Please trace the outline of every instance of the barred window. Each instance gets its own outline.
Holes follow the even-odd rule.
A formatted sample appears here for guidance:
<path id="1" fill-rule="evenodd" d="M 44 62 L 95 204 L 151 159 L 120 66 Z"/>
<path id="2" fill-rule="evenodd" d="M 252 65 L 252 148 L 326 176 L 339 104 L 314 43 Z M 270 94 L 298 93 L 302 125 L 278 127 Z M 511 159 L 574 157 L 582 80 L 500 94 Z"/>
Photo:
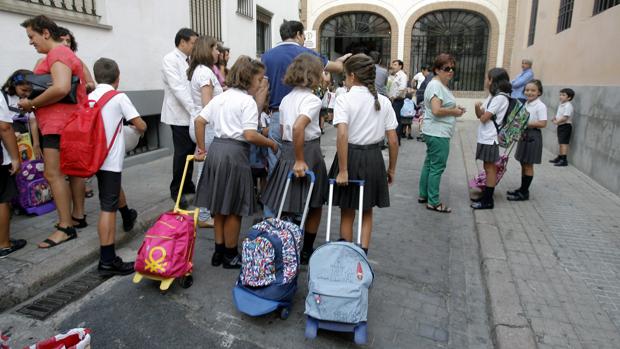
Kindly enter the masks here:
<path id="1" fill-rule="evenodd" d="M 256 11 L 256 44 L 257 56 L 259 57 L 266 51 L 271 48 L 271 24 L 272 14 L 265 10 L 257 6 Z"/>
<path id="2" fill-rule="evenodd" d="M 192 29 L 201 35 L 211 36 L 221 41 L 221 0 L 191 0 L 190 7 L 190 13 Z"/>
<path id="3" fill-rule="evenodd" d="M 596 15 L 612 7 L 620 4 L 620 0 L 595 0 L 594 4 L 593 15 Z"/>
<path id="4" fill-rule="evenodd" d="M 36 1 L 32 0 L 17 0 L 26 3 L 34 3 L 45 6 L 51 8 L 59 9 L 82 14 L 97 16 L 96 9 L 95 0 L 74 0 L 70 1 L 60 0 L 40 0 Z"/>
<path id="5" fill-rule="evenodd" d="M 557 33 L 565 30 L 571 27 L 572 15 L 574 4 L 574 0 L 561 0 L 560 5 L 558 21 L 557 26 Z"/>
<path id="6" fill-rule="evenodd" d="M 253 18 L 253 1 L 251 0 L 237 0 L 238 6 L 237 10 L 237 14 L 250 18 Z"/>
<path id="7" fill-rule="evenodd" d="M 528 46 L 534 45 L 534 41 L 536 29 L 536 25 L 538 6 L 538 0 L 533 0 L 532 3 L 530 22 L 528 36 Z"/>

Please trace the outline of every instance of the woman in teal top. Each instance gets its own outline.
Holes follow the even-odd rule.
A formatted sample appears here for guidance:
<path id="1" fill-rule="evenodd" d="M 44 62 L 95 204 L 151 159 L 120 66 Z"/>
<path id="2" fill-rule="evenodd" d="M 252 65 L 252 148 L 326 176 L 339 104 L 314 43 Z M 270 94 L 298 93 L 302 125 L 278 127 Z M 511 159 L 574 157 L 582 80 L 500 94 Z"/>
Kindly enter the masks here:
<path id="1" fill-rule="evenodd" d="M 449 152 L 450 140 L 454 132 L 456 117 L 462 116 L 466 110 L 462 107 L 457 105 L 453 95 L 447 86 L 454 75 L 455 61 L 451 55 L 443 53 L 437 56 L 433 65 L 434 79 L 428 83 L 424 95 L 425 112 L 422 130 L 427 147 L 427 153 L 421 173 L 419 184 L 419 203 L 426 203 L 427 209 L 446 213 L 452 212 L 450 208 L 439 201 L 439 189 L 441 177 L 446 167 Z"/>

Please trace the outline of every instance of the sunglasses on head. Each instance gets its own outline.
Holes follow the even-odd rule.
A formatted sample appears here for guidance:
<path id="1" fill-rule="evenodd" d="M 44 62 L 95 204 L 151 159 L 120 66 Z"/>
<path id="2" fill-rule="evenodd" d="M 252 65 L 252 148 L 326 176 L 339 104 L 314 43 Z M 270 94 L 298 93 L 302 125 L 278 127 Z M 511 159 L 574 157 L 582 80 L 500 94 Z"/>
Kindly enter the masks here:
<path id="1" fill-rule="evenodd" d="M 441 71 L 448 72 L 453 72 L 455 71 L 455 67 L 453 66 L 448 66 L 440 68 Z"/>

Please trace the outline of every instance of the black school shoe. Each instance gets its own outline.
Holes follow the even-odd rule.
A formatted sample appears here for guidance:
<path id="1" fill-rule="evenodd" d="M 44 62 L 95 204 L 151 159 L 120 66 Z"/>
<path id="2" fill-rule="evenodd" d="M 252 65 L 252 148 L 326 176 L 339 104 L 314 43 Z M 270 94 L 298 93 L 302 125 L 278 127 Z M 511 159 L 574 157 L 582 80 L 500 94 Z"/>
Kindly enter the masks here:
<path id="1" fill-rule="evenodd" d="M 232 258 L 225 255 L 223 257 L 223 265 L 222 263 L 223 268 L 228 269 L 240 269 L 242 265 L 241 256 L 238 254 L 233 257 Z"/>
<path id="2" fill-rule="evenodd" d="M 313 252 L 313 250 L 310 251 L 302 250 L 300 256 L 300 264 L 303 265 L 308 265 L 309 261 L 310 258 Z"/>
<path id="3" fill-rule="evenodd" d="M 129 209 L 129 217 L 125 220 L 123 216 L 123 228 L 125 232 L 128 232 L 132 230 L 136 222 L 138 215 L 137 211 L 134 209 Z"/>
<path id="4" fill-rule="evenodd" d="M 10 254 L 22 248 L 27 244 L 26 240 L 20 239 L 10 239 L 9 241 L 11 246 L 6 248 L 0 248 L 0 259 L 7 257 Z"/>
<path id="5" fill-rule="evenodd" d="M 529 200 L 529 192 L 527 193 L 523 193 L 519 191 L 515 191 L 517 192 L 513 195 L 508 195 L 507 198 L 508 201 L 525 201 Z"/>
<path id="6" fill-rule="evenodd" d="M 567 160 L 566 160 L 560 159 L 562 160 L 559 160 L 553 165 L 559 167 L 564 167 L 568 166 L 568 164 Z"/>
<path id="7" fill-rule="evenodd" d="M 494 207 L 494 203 L 492 202 L 486 202 L 482 200 L 480 201 L 474 202 L 470 205 L 471 207 L 471 208 L 480 210 L 485 209 L 493 209 Z"/>
<path id="8" fill-rule="evenodd" d="M 554 164 L 560 161 L 560 157 L 558 155 L 556 158 L 549 160 L 549 163 L 554 163 Z"/>
<path id="9" fill-rule="evenodd" d="M 518 195 L 519 192 L 520 194 L 520 189 L 521 188 L 509 191 L 506 192 L 507 196 L 514 196 Z"/>
<path id="10" fill-rule="evenodd" d="M 127 275 L 134 273 L 134 262 L 124 262 L 120 257 L 116 256 L 113 261 L 109 264 L 105 264 L 100 261 L 97 269 L 100 276 L 104 276 Z"/>
<path id="11" fill-rule="evenodd" d="M 220 252 L 214 252 L 211 261 L 211 265 L 216 267 L 222 265 L 222 264 L 224 260 L 224 254 Z"/>

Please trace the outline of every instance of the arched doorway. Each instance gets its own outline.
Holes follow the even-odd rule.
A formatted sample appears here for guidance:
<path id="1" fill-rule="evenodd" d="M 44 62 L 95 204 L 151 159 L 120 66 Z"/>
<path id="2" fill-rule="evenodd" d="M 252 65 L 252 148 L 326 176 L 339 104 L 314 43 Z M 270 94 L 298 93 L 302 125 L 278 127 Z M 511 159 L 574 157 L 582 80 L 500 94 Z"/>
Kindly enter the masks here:
<path id="1" fill-rule="evenodd" d="M 377 14 L 370 12 L 345 12 L 333 16 L 324 21 L 320 28 L 320 50 L 323 55 L 331 59 L 334 59 L 348 53 L 368 53 L 375 50 L 381 53 L 384 65 L 389 61 L 390 57 L 391 27 L 388 21 L 383 17 Z"/>
<path id="2" fill-rule="evenodd" d="M 455 76 L 451 83 L 450 89 L 462 91 L 479 91 L 484 89 L 484 78 L 487 65 L 487 56 L 489 40 L 489 24 L 485 17 L 474 12 L 463 10 L 439 10 L 427 14 L 422 17 L 414 24 L 412 32 L 411 59 L 411 66 L 412 72 L 417 72 L 423 64 L 431 65 L 437 54 L 446 52 L 453 55 L 458 63 Z"/>

